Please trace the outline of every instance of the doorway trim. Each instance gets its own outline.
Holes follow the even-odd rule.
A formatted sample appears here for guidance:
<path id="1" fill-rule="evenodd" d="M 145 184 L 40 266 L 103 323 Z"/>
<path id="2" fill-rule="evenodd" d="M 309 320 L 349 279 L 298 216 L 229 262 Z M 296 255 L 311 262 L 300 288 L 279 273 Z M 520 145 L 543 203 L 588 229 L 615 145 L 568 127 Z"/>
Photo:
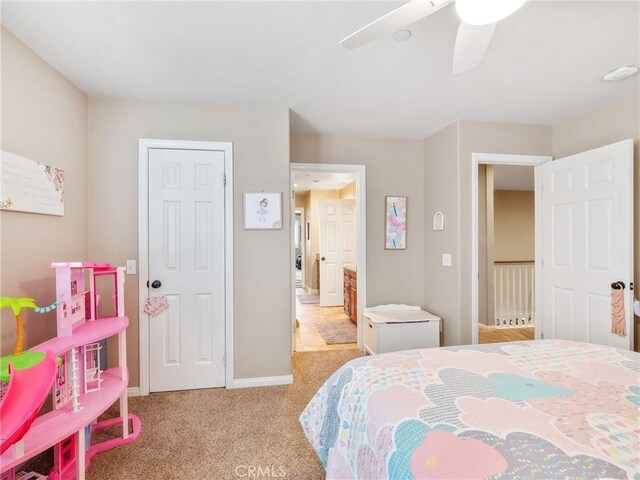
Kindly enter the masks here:
<path id="1" fill-rule="evenodd" d="M 553 156 L 479 153 L 471 153 L 471 230 L 472 234 L 471 257 L 471 312 L 472 344 L 477 344 L 479 340 L 478 330 L 479 274 L 479 201 L 478 197 L 479 187 L 478 168 L 481 164 L 504 165 L 517 165 L 539 167 L 545 163 L 553 160 Z M 542 231 L 541 224 L 541 195 L 542 179 L 538 168 L 535 168 L 535 255 L 535 311 L 539 313 L 541 306 L 541 259 L 542 251 L 540 247 Z M 541 338 L 542 328 L 541 318 L 536 316 L 535 333 L 535 339 Z"/>
<path id="2" fill-rule="evenodd" d="M 225 241 L 225 378 L 225 388 L 234 388 L 233 349 L 233 205 L 233 144 L 228 142 L 188 141 L 152 139 L 139 139 L 138 180 L 138 258 L 139 265 L 138 278 L 139 322 L 139 355 L 140 395 L 150 394 L 149 331 L 150 316 L 144 310 L 144 300 L 148 294 L 147 282 L 149 271 L 148 246 L 149 242 L 149 149 L 205 150 L 210 151 L 223 151 L 225 155 L 224 175 L 225 189 L 224 195 L 225 201 L 224 215 Z"/>
<path id="3" fill-rule="evenodd" d="M 358 280 L 357 291 L 358 322 L 357 327 L 357 348 L 362 351 L 362 311 L 366 306 L 366 287 L 367 283 L 366 266 L 366 165 L 328 164 L 297 163 L 290 163 L 290 172 L 319 172 L 342 173 L 356 173 L 356 200 L 357 222 L 357 259 L 356 264 Z M 291 298 L 291 319 L 292 333 L 295 337 L 295 323 L 296 317 L 295 298 L 295 279 L 293 270 L 291 270 L 292 279 Z M 295 202 L 291 202 L 290 215 L 295 215 Z M 293 183 L 290 188 L 293 195 Z M 292 352 L 295 346 L 293 341 Z M 290 178 L 294 177 L 290 173 Z"/>

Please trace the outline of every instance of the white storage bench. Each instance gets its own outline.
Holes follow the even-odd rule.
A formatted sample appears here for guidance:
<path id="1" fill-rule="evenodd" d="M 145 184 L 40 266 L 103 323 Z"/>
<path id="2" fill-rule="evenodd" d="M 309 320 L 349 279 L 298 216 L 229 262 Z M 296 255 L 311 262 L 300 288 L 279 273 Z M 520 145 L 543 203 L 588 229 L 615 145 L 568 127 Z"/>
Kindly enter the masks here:
<path id="1" fill-rule="evenodd" d="M 440 346 L 441 319 L 417 306 L 391 304 L 363 309 L 363 341 L 366 353 L 373 354 Z"/>

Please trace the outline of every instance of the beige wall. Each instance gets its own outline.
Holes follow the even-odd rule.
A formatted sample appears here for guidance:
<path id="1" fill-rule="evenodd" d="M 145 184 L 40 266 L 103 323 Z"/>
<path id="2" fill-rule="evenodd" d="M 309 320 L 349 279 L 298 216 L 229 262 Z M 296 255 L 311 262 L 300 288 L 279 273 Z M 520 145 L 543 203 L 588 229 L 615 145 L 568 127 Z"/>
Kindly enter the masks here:
<path id="1" fill-rule="evenodd" d="M 404 303 L 422 305 L 424 294 L 424 261 L 423 146 L 421 141 L 360 138 L 305 134 L 291 136 L 291 161 L 298 163 L 366 164 L 367 202 L 367 306 L 389 303 Z M 384 195 L 408 195 L 408 228 L 407 251 L 389 251 L 384 249 Z"/>
<path id="2" fill-rule="evenodd" d="M 89 98 L 89 253 L 92 258 L 123 265 L 126 259 L 138 259 L 138 139 L 143 138 L 234 142 L 234 358 L 235 378 L 290 375 L 290 268 L 290 222 L 284 222 L 284 229 L 273 231 L 245 231 L 242 226 L 242 193 L 261 190 L 289 192 L 289 113 L 287 108 L 250 108 Z M 131 322 L 128 339 L 128 352 L 132 386 L 138 385 L 138 276 L 127 276 L 126 291 L 126 309 Z M 283 212 L 289 212 L 289 194 L 283 196 Z"/>
<path id="3" fill-rule="evenodd" d="M 425 167 L 424 182 L 425 228 L 425 249 L 424 268 L 425 282 L 424 305 L 429 311 L 443 318 L 444 345 L 454 345 L 458 343 L 460 326 L 459 321 L 459 304 L 460 300 L 458 264 L 459 243 L 458 206 L 459 175 L 458 148 L 459 122 L 456 122 L 424 140 Z M 444 230 L 435 232 L 432 228 L 433 215 L 439 211 L 444 214 Z M 453 257 L 453 267 L 442 267 L 442 253 L 451 253 Z"/>
<path id="4" fill-rule="evenodd" d="M 497 190 L 494 193 L 494 258 L 496 262 L 502 262 L 535 261 L 535 195 L 533 191 L 519 191 Z"/>
<path id="5" fill-rule="evenodd" d="M 302 194 L 296 193 L 295 198 L 295 207 L 297 208 L 304 209 L 306 204 L 307 198 L 309 192 L 307 192 Z"/>
<path id="6" fill-rule="evenodd" d="M 471 153 L 493 153 L 551 155 L 551 126 L 523 125 L 460 120 L 454 123 L 425 140 L 425 189 L 426 221 L 430 222 L 434 212 L 442 210 L 445 215 L 445 232 L 435 232 L 428 228 L 425 231 L 426 252 L 425 271 L 425 306 L 444 316 L 444 340 L 446 345 L 471 344 L 471 204 Z M 442 253 L 452 253 L 452 267 L 442 267 Z"/>
<path id="7" fill-rule="evenodd" d="M 621 140 L 634 139 L 634 200 L 635 204 L 634 221 L 635 228 L 634 241 L 634 257 L 635 285 L 640 285 L 640 193 L 640 167 L 639 163 L 640 155 L 640 97 L 635 96 L 622 101 L 610 104 L 557 125 L 553 127 L 553 154 L 555 158 L 560 158 L 616 142 Z M 640 321 L 636 316 L 635 331 L 635 350 L 640 352 Z"/>
<path id="8" fill-rule="evenodd" d="M 4 211 L 0 212 L 1 236 L 0 276 L 2 280 L 0 291 L 4 296 L 33 297 L 40 304 L 50 304 L 55 298 L 55 277 L 48 265 L 53 261 L 87 260 L 87 97 L 79 90 L 8 31 L 2 28 L 1 37 L 1 82 L 2 150 L 65 169 L 65 213 L 63 217 Z M 26 347 L 30 347 L 54 336 L 56 331 L 55 314 L 37 315 L 30 310 L 25 310 Z M 2 309 L 2 354 L 12 353 L 15 337 L 14 317 L 9 309 Z"/>
<path id="9" fill-rule="evenodd" d="M 339 192 L 339 198 L 342 199 L 356 199 L 356 182 L 354 181 L 342 188 Z"/>

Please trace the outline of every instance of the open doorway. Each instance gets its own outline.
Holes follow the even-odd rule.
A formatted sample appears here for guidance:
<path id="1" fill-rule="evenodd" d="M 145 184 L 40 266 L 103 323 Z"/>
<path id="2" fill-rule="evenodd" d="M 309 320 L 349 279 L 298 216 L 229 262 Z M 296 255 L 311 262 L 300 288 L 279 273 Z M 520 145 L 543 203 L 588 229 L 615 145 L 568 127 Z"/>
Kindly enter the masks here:
<path id="1" fill-rule="evenodd" d="M 550 161 L 552 157 L 538 156 L 487 154 L 472 154 L 472 276 L 471 280 L 472 296 L 472 333 L 473 343 L 493 343 L 534 339 L 540 338 L 541 329 L 536 329 L 536 310 L 539 305 L 539 294 L 536 290 L 540 277 L 540 228 L 541 214 L 540 205 L 541 181 L 538 166 Z"/>
<path id="2" fill-rule="evenodd" d="M 291 166 L 292 191 L 293 256 L 292 265 L 295 291 L 292 305 L 293 326 L 292 347 L 294 351 L 315 351 L 358 348 L 360 333 L 358 327 L 360 288 L 364 288 L 360 266 L 365 253 L 357 251 L 363 236 L 360 231 L 364 222 L 358 217 L 364 206 L 359 201 L 360 183 L 359 167 L 347 169 L 343 166 L 337 166 L 333 169 L 326 164 L 315 170 L 309 165 Z"/>
<path id="3" fill-rule="evenodd" d="M 526 165 L 501 165 L 483 164 L 478 166 L 479 194 L 478 202 L 479 222 L 478 250 L 479 254 L 478 311 L 478 342 L 482 344 L 524 340 L 533 340 L 535 335 L 535 192 L 534 167 Z"/>

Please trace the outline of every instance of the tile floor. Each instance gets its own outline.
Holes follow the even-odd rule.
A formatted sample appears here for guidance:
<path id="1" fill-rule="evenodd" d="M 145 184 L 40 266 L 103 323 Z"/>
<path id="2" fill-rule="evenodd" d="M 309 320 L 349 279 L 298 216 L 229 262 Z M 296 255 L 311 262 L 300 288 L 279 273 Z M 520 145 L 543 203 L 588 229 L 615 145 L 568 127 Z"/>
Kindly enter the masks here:
<path id="1" fill-rule="evenodd" d="M 317 304 L 302 304 L 296 299 L 296 314 L 299 322 L 299 326 L 296 330 L 296 351 L 301 352 L 328 350 L 357 349 L 357 343 L 343 344 L 327 345 L 315 326 L 315 322 L 337 322 L 348 320 L 348 317 L 344 314 L 342 306 L 334 307 L 321 307 Z M 296 289 L 296 295 L 305 293 L 302 289 Z"/>

